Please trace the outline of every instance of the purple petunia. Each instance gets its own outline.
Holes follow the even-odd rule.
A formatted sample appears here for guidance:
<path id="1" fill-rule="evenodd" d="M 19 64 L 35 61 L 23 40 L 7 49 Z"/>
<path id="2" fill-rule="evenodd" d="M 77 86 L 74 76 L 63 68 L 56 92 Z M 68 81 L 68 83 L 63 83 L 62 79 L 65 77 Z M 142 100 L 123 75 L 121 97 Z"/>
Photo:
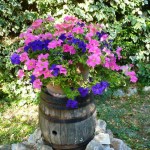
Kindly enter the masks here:
<path id="1" fill-rule="evenodd" d="M 20 58 L 21 57 L 17 54 L 15 53 L 10 57 L 12 64 L 20 64 L 21 63 Z"/>
<path id="2" fill-rule="evenodd" d="M 89 89 L 87 88 L 80 87 L 79 89 L 78 87 L 79 94 L 80 92 L 81 97 L 85 97 L 89 92 Z"/>
<path id="3" fill-rule="evenodd" d="M 52 74 L 54 75 L 52 76 L 56 76 L 54 77 L 58 76 L 59 72 L 60 72 L 59 68 L 55 67 L 58 66 L 56 64 L 52 64 L 52 67 L 51 65 L 50 70 L 53 70 Z"/>
<path id="4" fill-rule="evenodd" d="M 83 23 L 78 22 L 77 25 L 80 25 L 78 26 L 82 27 L 86 25 Z"/>
<path id="5" fill-rule="evenodd" d="M 67 102 L 66 107 L 69 108 L 78 108 L 78 102 L 75 100 L 69 99 Z"/>
<path id="6" fill-rule="evenodd" d="M 92 87 L 92 91 L 94 95 L 102 95 L 104 91 L 109 85 L 109 83 L 105 81 L 101 81 L 103 82 L 98 83 Z"/>
<path id="7" fill-rule="evenodd" d="M 31 42 L 27 45 L 24 47 L 24 51 L 27 52 L 31 49 L 33 51 L 40 51 L 44 49 L 48 50 L 48 43 L 51 41 L 47 39 L 47 40 L 42 41 L 40 40 L 36 40 L 32 42 Z"/>
<path id="8" fill-rule="evenodd" d="M 59 37 L 60 40 L 65 41 L 66 37 L 65 34 L 61 34 Z"/>
<path id="9" fill-rule="evenodd" d="M 35 81 L 36 77 L 33 75 L 31 75 L 30 78 L 30 80 L 31 78 L 30 83 L 33 83 Z"/>
<path id="10" fill-rule="evenodd" d="M 100 40 L 102 36 L 106 34 L 106 33 L 102 31 L 103 32 L 97 32 L 96 35 L 98 36 L 98 40 Z"/>
<path id="11" fill-rule="evenodd" d="M 80 49 L 82 49 L 82 53 L 85 53 L 86 51 L 86 43 L 85 45 L 84 41 L 81 40 L 76 38 L 73 38 L 72 41 L 73 44 L 77 44 Z"/>

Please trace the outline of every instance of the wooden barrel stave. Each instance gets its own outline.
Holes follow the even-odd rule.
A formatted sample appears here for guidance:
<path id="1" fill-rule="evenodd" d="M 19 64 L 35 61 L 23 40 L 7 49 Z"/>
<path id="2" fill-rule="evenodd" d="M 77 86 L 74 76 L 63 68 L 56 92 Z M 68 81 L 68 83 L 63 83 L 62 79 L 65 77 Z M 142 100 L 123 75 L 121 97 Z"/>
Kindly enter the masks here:
<path id="1" fill-rule="evenodd" d="M 95 120 L 96 114 L 94 101 L 89 104 L 83 107 L 81 107 L 77 109 L 64 110 L 60 110 L 55 108 L 50 108 L 49 106 L 42 102 L 43 100 L 41 97 L 40 111 L 39 115 L 40 125 L 41 130 L 44 138 L 53 148 L 62 150 L 69 149 L 67 150 L 76 149 L 82 149 L 88 140 L 92 138 L 94 134 L 95 130 L 95 124 L 96 126 Z M 71 120 L 71 122 L 60 122 L 63 120 Z M 49 118 L 54 118 L 57 120 L 49 120 Z M 80 118 L 79 122 L 78 118 Z M 72 120 L 70 119 L 75 118 Z"/>

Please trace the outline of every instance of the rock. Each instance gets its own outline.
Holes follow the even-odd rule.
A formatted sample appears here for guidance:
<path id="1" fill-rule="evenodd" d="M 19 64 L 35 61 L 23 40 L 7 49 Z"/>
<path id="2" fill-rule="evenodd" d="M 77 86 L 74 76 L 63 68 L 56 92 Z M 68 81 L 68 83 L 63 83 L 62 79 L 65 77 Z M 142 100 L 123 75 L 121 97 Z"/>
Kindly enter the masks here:
<path id="1" fill-rule="evenodd" d="M 35 148 L 35 146 L 28 143 L 24 143 L 26 142 L 22 143 L 12 144 L 11 149 L 12 150 L 32 150 L 30 149 L 34 150 Z"/>
<path id="2" fill-rule="evenodd" d="M 100 133 L 93 138 L 101 144 L 110 144 L 110 141 L 109 134 L 105 133 Z"/>
<path id="3" fill-rule="evenodd" d="M 113 96 L 117 97 L 121 97 L 125 96 L 125 92 L 124 94 L 123 90 L 119 89 L 113 93 Z"/>
<path id="4" fill-rule="evenodd" d="M 1 145 L 0 148 L 0 150 L 11 150 L 11 145 Z"/>
<path id="5" fill-rule="evenodd" d="M 37 143 L 43 144 L 41 143 L 43 143 L 41 135 L 42 135 L 41 132 L 40 128 L 37 128 L 34 133 L 30 135 L 28 139 L 28 143 L 32 144 Z M 38 142 L 38 141 L 39 141 L 40 142 Z"/>
<path id="6" fill-rule="evenodd" d="M 46 145 L 38 144 L 36 146 L 36 150 L 53 150 L 50 146 Z"/>
<path id="7" fill-rule="evenodd" d="M 127 96 L 131 96 L 136 94 L 137 92 L 137 88 L 135 86 L 134 88 L 130 87 L 128 90 L 128 92 Z"/>
<path id="8" fill-rule="evenodd" d="M 128 147 L 122 140 L 116 138 L 113 138 L 112 142 L 111 140 L 111 144 L 114 149 L 115 150 L 130 150 L 132 149 Z"/>
<path id="9" fill-rule="evenodd" d="M 42 137 L 38 140 L 37 141 L 38 144 L 43 144 L 44 146 L 44 142 Z"/>
<path id="10" fill-rule="evenodd" d="M 87 146 L 85 150 L 105 150 L 103 145 L 101 144 L 100 143 L 100 142 L 95 140 L 94 138 Z"/>
<path id="11" fill-rule="evenodd" d="M 105 150 L 110 150 L 110 148 L 111 150 L 110 145 L 103 145 L 104 149 Z"/>
<path id="12" fill-rule="evenodd" d="M 97 132 L 103 132 L 103 134 L 106 130 L 106 122 L 102 120 L 98 119 L 100 120 L 97 120 L 96 131 Z"/>
<path id="13" fill-rule="evenodd" d="M 113 138 L 113 134 L 111 130 L 109 129 L 107 129 L 106 132 L 107 133 L 109 134 L 110 142 L 111 142 Z"/>
<path id="14" fill-rule="evenodd" d="M 144 92 L 150 92 L 150 86 L 145 86 L 143 89 Z"/>

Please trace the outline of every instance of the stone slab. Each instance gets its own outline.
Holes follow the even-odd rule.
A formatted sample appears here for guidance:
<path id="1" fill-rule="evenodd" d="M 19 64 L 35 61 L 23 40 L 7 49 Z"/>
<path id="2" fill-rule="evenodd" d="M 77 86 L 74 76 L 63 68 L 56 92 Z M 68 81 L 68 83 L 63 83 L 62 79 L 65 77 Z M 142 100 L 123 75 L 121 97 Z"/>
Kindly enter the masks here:
<path id="1" fill-rule="evenodd" d="M 102 144 L 110 144 L 110 139 L 109 134 L 105 133 L 100 133 L 93 138 L 98 141 Z"/>

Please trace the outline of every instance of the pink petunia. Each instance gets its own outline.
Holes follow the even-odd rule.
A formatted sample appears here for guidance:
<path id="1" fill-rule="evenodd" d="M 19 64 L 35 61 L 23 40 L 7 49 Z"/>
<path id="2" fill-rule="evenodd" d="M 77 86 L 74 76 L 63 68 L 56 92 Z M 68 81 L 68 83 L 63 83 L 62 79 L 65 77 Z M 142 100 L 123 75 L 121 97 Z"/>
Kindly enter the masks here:
<path id="1" fill-rule="evenodd" d="M 24 40 L 25 45 L 27 45 L 31 42 L 39 39 L 39 36 L 35 35 L 34 35 L 31 33 L 26 33 L 24 39 L 25 37 L 25 42 Z"/>
<path id="2" fill-rule="evenodd" d="M 87 44 L 87 48 L 89 49 L 93 47 L 98 47 L 99 45 L 99 41 L 95 40 L 96 39 L 91 39 L 90 41 L 89 39 L 89 44 Z"/>
<path id="3" fill-rule="evenodd" d="M 19 53 L 24 51 L 24 47 L 21 47 L 17 49 L 17 53 Z"/>
<path id="4" fill-rule="evenodd" d="M 42 83 L 40 79 L 36 79 L 33 83 L 33 88 L 37 89 L 41 89 L 42 85 Z"/>
<path id="5" fill-rule="evenodd" d="M 36 66 L 36 60 L 34 59 L 29 59 L 25 62 L 25 66 L 26 65 L 28 70 L 31 70 L 35 68 Z"/>
<path id="6" fill-rule="evenodd" d="M 25 76 L 24 71 L 25 70 L 20 69 L 18 72 L 18 78 L 21 79 Z"/>
<path id="7" fill-rule="evenodd" d="M 76 27 L 74 28 L 73 28 L 72 32 L 78 34 L 83 34 L 84 31 L 82 27 Z"/>
<path id="8" fill-rule="evenodd" d="M 23 62 L 28 60 L 29 58 L 28 57 L 28 53 L 26 52 L 22 52 L 24 53 L 20 54 L 20 61 Z"/>
<path id="9" fill-rule="evenodd" d="M 34 69 L 32 74 L 36 77 L 38 77 L 42 75 L 44 73 L 40 70 L 42 69 L 36 68 Z"/>
<path id="10" fill-rule="evenodd" d="M 53 77 L 52 72 L 54 71 L 52 70 L 47 69 L 43 71 L 42 74 L 43 74 L 45 79 L 51 77 Z"/>
<path id="11" fill-rule="evenodd" d="M 101 52 L 99 48 L 97 47 L 91 47 L 88 52 L 91 53 L 99 55 L 101 55 Z"/>
<path id="12" fill-rule="evenodd" d="M 94 24 L 90 24 L 88 27 L 90 31 L 91 34 L 94 35 L 96 34 L 97 30 L 96 26 Z"/>
<path id="13" fill-rule="evenodd" d="M 69 64 L 73 64 L 73 61 L 71 60 L 68 61 Z"/>
<path id="14" fill-rule="evenodd" d="M 97 65 L 99 65 L 101 63 L 100 56 L 95 54 L 91 54 L 93 55 L 88 56 L 87 65 L 93 68 Z"/>
<path id="15" fill-rule="evenodd" d="M 121 46 L 120 48 L 119 46 L 116 51 L 116 54 L 118 55 L 118 59 L 119 61 L 122 57 L 120 53 L 122 50 Z"/>
<path id="16" fill-rule="evenodd" d="M 72 22 L 72 23 L 80 21 L 78 20 L 79 19 L 73 16 L 65 16 L 64 19 L 64 21 L 68 22 Z"/>
<path id="17" fill-rule="evenodd" d="M 69 52 L 70 54 L 71 55 L 76 53 L 76 51 L 74 47 L 67 44 L 64 44 L 63 47 L 63 52 Z"/>
<path id="18" fill-rule="evenodd" d="M 134 71 L 128 71 L 130 72 L 126 72 L 126 75 L 130 77 L 130 81 L 134 83 L 137 82 L 138 78 L 137 79 L 136 75 Z"/>
<path id="19" fill-rule="evenodd" d="M 43 21 L 42 19 L 38 19 L 34 21 L 31 26 L 35 29 L 41 26 L 41 25 Z"/>
<path id="20" fill-rule="evenodd" d="M 59 46 L 61 46 L 61 44 L 63 41 L 59 39 L 58 41 L 56 40 L 51 41 L 53 42 L 49 42 L 48 47 L 49 49 L 53 49 Z"/>
<path id="21" fill-rule="evenodd" d="M 107 34 L 106 34 L 102 35 L 102 37 L 100 39 L 101 43 L 103 41 L 106 41 L 107 40 L 109 35 Z"/>
<path id="22" fill-rule="evenodd" d="M 46 68 L 47 70 L 49 63 L 48 61 L 41 61 L 39 60 L 36 64 L 36 68 L 37 68 L 41 71 Z"/>
<path id="23" fill-rule="evenodd" d="M 87 33 L 85 37 L 85 39 L 86 39 L 90 41 L 92 38 L 93 34 L 89 33 Z"/>
<path id="24" fill-rule="evenodd" d="M 110 50 L 105 47 L 101 50 L 107 54 L 105 55 L 113 58 L 115 55 L 110 51 L 112 50 Z"/>
<path id="25" fill-rule="evenodd" d="M 114 57 L 110 57 L 112 58 L 105 57 L 105 64 L 104 62 L 103 66 L 109 69 L 119 71 L 120 70 L 120 66 L 116 64 L 116 58 Z"/>
<path id="26" fill-rule="evenodd" d="M 54 18 L 50 16 L 49 16 L 44 20 L 52 22 L 54 21 Z"/>
<path id="27" fill-rule="evenodd" d="M 58 41 L 54 40 L 48 44 L 48 47 L 49 49 L 53 49 L 57 47 L 57 42 Z"/>
<path id="28" fill-rule="evenodd" d="M 67 73 L 66 67 L 65 69 L 62 65 L 58 65 L 55 67 L 59 68 L 60 72 L 60 74 L 62 74 L 66 75 Z"/>
<path id="29" fill-rule="evenodd" d="M 42 61 L 46 61 L 44 60 L 48 59 L 49 54 L 47 52 L 46 54 L 42 54 L 38 55 L 38 60 Z"/>

